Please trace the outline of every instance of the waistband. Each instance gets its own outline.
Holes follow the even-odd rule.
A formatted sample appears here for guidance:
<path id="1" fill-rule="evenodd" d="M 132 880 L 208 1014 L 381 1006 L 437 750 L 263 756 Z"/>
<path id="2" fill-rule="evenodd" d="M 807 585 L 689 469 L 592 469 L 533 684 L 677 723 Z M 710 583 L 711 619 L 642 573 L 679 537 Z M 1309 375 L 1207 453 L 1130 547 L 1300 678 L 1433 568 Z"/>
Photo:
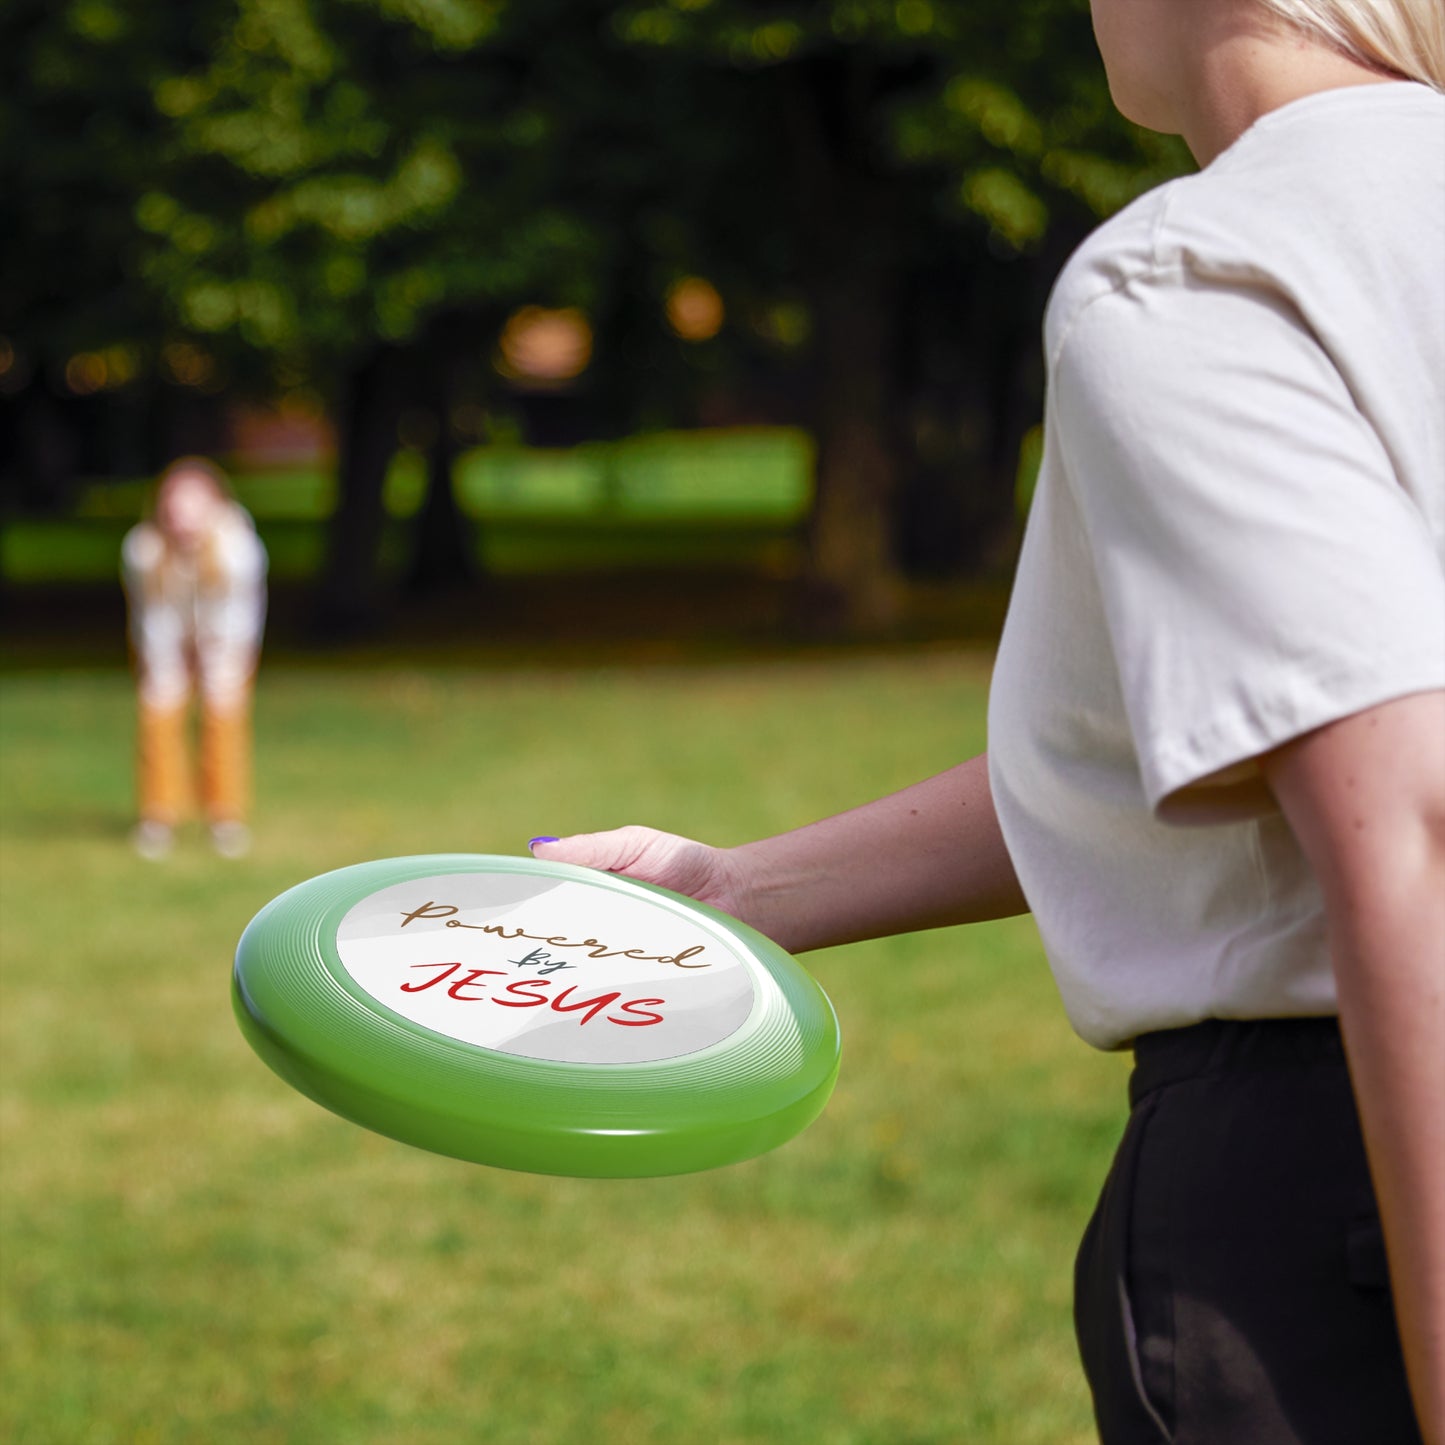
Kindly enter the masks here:
<path id="1" fill-rule="evenodd" d="M 1134 1044 L 1135 1066 L 1129 1079 L 1129 1094 L 1131 1107 L 1158 1088 L 1192 1078 L 1337 1063 L 1345 1065 L 1345 1054 L 1337 1017 L 1321 1017 L 1253 1020 L 1207 1020 L 1191 1026 L 1141 1035 Z"/>

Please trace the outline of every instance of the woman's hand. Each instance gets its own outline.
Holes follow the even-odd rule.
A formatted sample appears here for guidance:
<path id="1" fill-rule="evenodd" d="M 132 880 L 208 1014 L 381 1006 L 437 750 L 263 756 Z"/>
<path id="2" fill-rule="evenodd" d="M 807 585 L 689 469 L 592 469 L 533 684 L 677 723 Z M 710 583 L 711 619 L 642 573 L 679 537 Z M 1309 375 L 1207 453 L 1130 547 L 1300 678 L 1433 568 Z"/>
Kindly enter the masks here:
<path id="1" fill-rule="evenodd" d="M 732 853 L 690 839 L 641 826 L 632 825 L 609 831 L 576 835 L 556 840 L 535 840 L 531 850 L 536 857 L 621 874 L 683 894 L 750 923 L 748 893 L 744 871 Z"/>
<path id="2" fill-rule="evenodd" d="M 534 840 L 533 853 L 541 859 L 579 864 L 655 883 L 717 907 L 757 929 L 793 953 L 885 935 L 1007 916 L 1027 911 L 997 820 L 989 789 L 986 757 L 981 755 L 940 775 L 846 813 L 770 838 L 725 850 L 639 826 L 548 841 Z"/>

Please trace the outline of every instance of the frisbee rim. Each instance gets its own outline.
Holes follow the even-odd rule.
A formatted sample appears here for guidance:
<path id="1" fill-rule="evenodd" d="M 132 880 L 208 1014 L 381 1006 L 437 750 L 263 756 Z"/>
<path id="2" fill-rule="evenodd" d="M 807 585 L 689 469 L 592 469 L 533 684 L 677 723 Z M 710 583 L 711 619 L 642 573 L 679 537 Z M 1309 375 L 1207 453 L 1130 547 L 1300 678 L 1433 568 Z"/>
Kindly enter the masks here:
<path id="1" fill-rule="evenodd" d="M 838 1075 L 840 1043 L 836 1013 L 818 982 L 777 944 L 715 908 L 640 880 L 545 860 L 482 854 L 423 854 L 350 865 L 293 885 L 261 909 L 241 936 L 232 973 L 232 1002 L 242 1031 L 262 1060 L 293 1087 L 335 1113 L 402 1142 L 479 1163 L 544 1173 L 614 1177 L 681 1173 L 730 1163 L 764 1152 L 804 1129 L 824 1107 Z M 648 899 L 706 930 L 746 967 L 753 986 L 753 1002 L 743 1021 L 725 1037 L 690 1053 L 645 1062 L 557 1062 L 512 1054 L 444 1034 L 395 1011 L 362 987 L 342 962 L 336 932 L 350 908 L 397 882 L 452 874 L 507 873 L 554 878 Z"/>

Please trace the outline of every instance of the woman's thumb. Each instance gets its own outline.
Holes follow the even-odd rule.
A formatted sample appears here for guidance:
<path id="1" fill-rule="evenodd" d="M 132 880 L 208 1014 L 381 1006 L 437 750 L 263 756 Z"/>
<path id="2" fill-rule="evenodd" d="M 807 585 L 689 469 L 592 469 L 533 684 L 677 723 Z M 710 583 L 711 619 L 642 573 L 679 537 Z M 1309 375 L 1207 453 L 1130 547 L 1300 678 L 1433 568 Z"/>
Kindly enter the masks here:
<path id="1" fill-rule="evenodd" d="M 625 828 L 595 833 L 585 833 L 559 838 L 544 835 L 530 840 L 528 846 L 534 857 L 607 871 L 620 872 L 633 862 L 638 851 L 634 841 L 628 836 L 633 830 Z"/>

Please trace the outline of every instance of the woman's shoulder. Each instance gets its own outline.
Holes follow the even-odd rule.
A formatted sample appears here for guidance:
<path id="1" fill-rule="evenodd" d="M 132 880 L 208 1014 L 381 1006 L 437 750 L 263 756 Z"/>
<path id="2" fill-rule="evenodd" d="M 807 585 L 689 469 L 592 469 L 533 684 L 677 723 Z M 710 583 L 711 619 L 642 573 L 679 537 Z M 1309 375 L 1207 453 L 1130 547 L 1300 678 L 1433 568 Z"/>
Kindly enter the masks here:
<path id="1" fill-rule="evenodd" d="M 1138 286 L 1173 288 L 1222 281 L 1289 290 L 1288 277 L 1296 267 L 1296 249 L 1309 243 L 1310 207 L 1297 199 L 1261 198 L 1248 192 L 1255 188 L 1254 180 L 1219 164 L 1167 182 L 1142 195 L 1091 233 L 1073 253 L 1054 284 L 1046 315 L 1047 356 L 1052 363 L 1079 321 L 1098 301 L 1125 296 Z"/>
<path id="2" fill-rule="evenodd" d="M 1095 229 L 1073 253 L 1055 281 L 1047 308 L 1045 324 L 1046 355 L 1052 362 L 1079 316 L 1095 302 L 1124 290 L 1133 282 L 1157 269 L 1158 237 L 1179 191 L 1197 177 L 1181 177 L 1148 191 Z"/>
<path id="3" fill-rule="evenodd" d="M 241 576 L 265 570 L 266 553 L 250 514 L 239 503 L 231 502 L 226 507 L 216 527 L 214 542 L 217 554 L 227 572 L 233 575 Z"/>
<path id="4" fill-rule="evenodd" d="M 1368 291 L 1377 305 L 1398 294 L 1411 311 L 1435 310 L 1445 289 L 1438 257 L 1445 253 L 1445 97 L 1421 85 L 1395 84 L 1318 93 L 1267 114 L 1206 169 L 1151 190 L 1099 227 L 1073 254 L 1054 287 L 1045 326 L 1051 362 L 1082 315 L 1101 298 L 1128 293 L 1136 285 L 1175 287 L 1241 286 L 1271 292 L 1308 318 L 1330 310 L 1355 291 Z"/>
<path id="5" fill-rule="evenodd" d="M 121 549 L 122 565 L 129 572 L 142 574 L 152 571 L 162 563 L 165 553 L 165 544 L 159 529 L 147 519 L 136 524 L 124 536 Z"/>

